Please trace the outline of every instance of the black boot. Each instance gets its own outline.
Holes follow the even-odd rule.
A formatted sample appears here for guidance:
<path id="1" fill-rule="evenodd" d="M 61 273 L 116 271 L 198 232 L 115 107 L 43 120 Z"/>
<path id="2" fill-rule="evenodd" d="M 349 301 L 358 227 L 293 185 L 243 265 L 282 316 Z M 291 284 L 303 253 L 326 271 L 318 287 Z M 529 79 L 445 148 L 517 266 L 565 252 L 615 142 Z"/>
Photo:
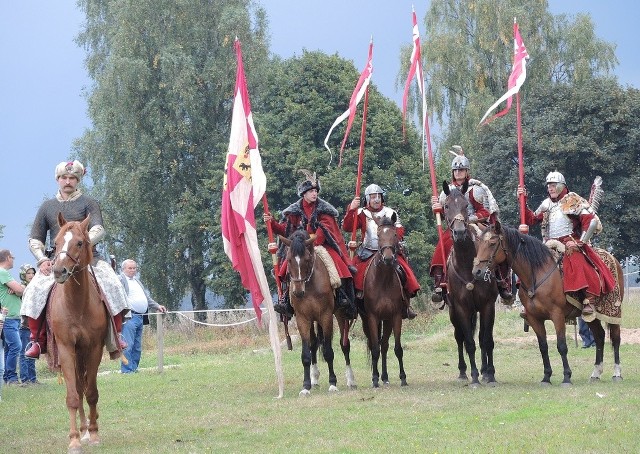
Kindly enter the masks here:
<path id="1" fill-rule="evenodd" d="M 281 295 L 277 303 L 274 304 L 274 310 L 278 313 L 290 319 L 294 316 L 294 310 L 290 302 L 290 298 L 287 283 L 283 282 L 281 284 Z"/>
<path id="2" fill-rule="evenodd" d="M 415 318 L 417 314 L 412 308 L 409 301 L 407 303 L 403 309 L 403 313 L 402 318 L 411 320 Z"/>
<path id="3" fill-rule="evenodd" d="M 347 318 L 354 319 L 357 317 L 357 311 L 355 303 L 355 290 L 353 284 L 353 279 L 349 278 L 341 278 L 342 284 L 336 291 L 335 300 L 336 307 L 342 310 Z"/>
<path id="4" fill-rule="evenodd" d="M 444 276 L 442 267 L 435 267 L 433 275 L 434 283 L 435 288 L 431 298 L 432 303 L 434 303 L 438 309 L 443 309 L 446 303 L 446 285 L 443 287 Z"/>

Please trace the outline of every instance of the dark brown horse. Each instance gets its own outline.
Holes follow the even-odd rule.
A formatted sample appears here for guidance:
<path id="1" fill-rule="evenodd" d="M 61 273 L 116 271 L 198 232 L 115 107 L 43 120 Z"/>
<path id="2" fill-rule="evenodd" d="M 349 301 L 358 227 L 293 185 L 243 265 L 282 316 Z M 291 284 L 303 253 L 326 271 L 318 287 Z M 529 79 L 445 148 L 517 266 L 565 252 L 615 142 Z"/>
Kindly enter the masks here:
<path id="1" fill-rule="evenodd" d="M 378 226 L 377 232 L 378 240 L 378 251 L 370 262 L 366 269 L 363 288 L 364 310 L 361 314 L 363 322 L 363 330 L 368 341 L 367 346 L 372 358 L 372 386 L 377 388 L 381 379 L 384 385 L 388 385 L 387 358 L 391 331 L 394 335 L 394 350 L 399 366 L 399 376 L 402 387 L 407 385 L 406 375 L 403 365 L 403 349 L 401 343 L 402 319 L 402 312 L 408 297 L 405 293 L 399 276 L 396 271 L 399 248 L 399 241 L 395 227 L 396 217 L 395 212 L 391 218 L 384 217 L 379 220 L 374 218 Z M 378 362 L 382 355 L 382 377 L 379 373 Z"/>
<path id="2" fill-rule="evenodd" d="M 80 419 L 80 430 L 83 434 L 88 429 L 90 444 L 99 444 L 97 406 L 99 395 L 97 387 L 97 373 L 107 336 L 109 319 L 107 309 L 101 299 L 95 279 L 89 270 L 93 258 L 92 247 L 88 232 L 89 216 L 81 222 L 67 222 L 60 212 L 58 219 L 61 229 L 55 240 L 56 254 L 53 265 L 54 278 L 57 284 L 52 292 L 50 305 L 51 325 L 58 353 L 59 362 L 66 385 L 66 403 L 70 417 L 69 452 L 82 452 L 81 441 L 77 423 Z M 88 426 L 83 404 L 85 398 L 89 408 Z"/>
<path id="3" fill-rule="evenodd" d="M 548 247 L 540 240 L 520 233 L 516 230 L 497 223 L 484 231 L 477 246 L 477 256 L 474 268 L 474 274 L 479 277 L 493 277 L 493 271 L 498 264 L 507 261 L 520 279 L 519 297 L 526 310 L 527 321 L 536 334 L 544 366 L 543 384 L 551 384 L 552 369 L 549 358 L 545 320 L 552 320 L 557 336 L 557 349 L 562 359 L 563 367 L 563 385 L 570 385 L 572 373 L 567 360 L 566 321 L 580 315 L 579 303 L 568 301 L 564 292 L 562 275 L 555 258 Z M 602 373 L 605 332 L 599 318 L 608 321 L 611 340 L 614 351 L 614 380 L 622 380 L 619 357 L 620 333 L 619 317 L 623 293 L 622 280 L 622 270 L 619 263 L 609 254 L 601 250 L 596 250 L 608 254 L 612 270 L 617 283 L 614 291 L 595 300 L 596 318 L 588 322 L 596 343 L 596 357 L 595 366 L 591 379 L 597 381 Z M 604 306 L 615 307 L 618 312 L 617 317 L 610 317 L 605 314 Z"/>
<path id="4" fill-rule="evenodd" d="M 459 380 L 467 380 L 467 367 L 464 356 L 464 350 L 466 350 L 471 370 L 471 386 L 479 386 L 479 374 L 475 359 L 476 345 L 474 340 L 479 314 L 480 320 L 478 338 L 481 356 L 481 372 L 483 381 L 492 386 L 496 384 L 493 357 L 494 346 L 493 329 L 495 318 L 495 303 L 498 293 L 496 284 L 485 280 L 474 280 L 472 272 L 475 255 L 475 244 L 476 228 L 469 225 L 468 208 L 468 201 L 465 195 L 469 185 L 465 182 L 461 188 L 450 189 L 446 180 L 442 185 L 446 198 L 444 205 L 444 214 L 447 225 L 451 232 L 453 243 L 452 251 L 448 259 L 446 272 L 448 292 L 449 314 L 458 348 L 458 356 Z"/>
<path id="5" fill-rule="evenodd" d="M 335 310 L 334 289 L 325 260 L 332 261 L 329 255 L 322 247 L 314 248 L 313 243 L 314 239 L 304 230 L 297 230 L 288 238 L 279 235 L 280 240 L 289 247 L 285 258 L 288 264 L 290 300 L 295 312 L 296 321 L 302 344 L 301 358 L 304 370 L 303 388 L 300 392 L 300 396 L 308 396 L 312 386 L 318 386 L 319 371 L 317 365 L 317 351 L 320 346 L 329 370 L 329 391 L 337 391 L 337 381 L 333 366 L 334 354 L 332 344 L 334 311 L 340 329 L 341 347 L 345 358 L 347 386 L 354 389 L 356 385 L 350 362 L 350 343 L 348 337 L 349 322 L 340 310 Z"/>

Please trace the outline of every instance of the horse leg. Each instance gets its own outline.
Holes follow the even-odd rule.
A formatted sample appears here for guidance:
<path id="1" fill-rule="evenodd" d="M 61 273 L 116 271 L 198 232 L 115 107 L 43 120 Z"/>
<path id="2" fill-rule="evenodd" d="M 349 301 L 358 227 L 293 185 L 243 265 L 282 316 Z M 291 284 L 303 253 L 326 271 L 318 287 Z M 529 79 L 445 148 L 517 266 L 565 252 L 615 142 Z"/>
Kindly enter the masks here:
<path id="1" fill-rule="evenodd" d="M 382 321 L 382 332 L 380 340 L 382 371 L 381 379 L 384 385 L 389 385 L 388 370 L 388 359 L 389 341 L 392 329 L 392 327 L 389 321 Z"/>
<path id="2" fill-rule="evenodd" d="M 546 330 L 544 323 L 536 319 L 530 318 L 527 321 L 536 334 L 541 355 L 543 363 L 543 368 L 544 374 L 541 383 L 543 385 L 550 385 L 551 383 L 552 369 L 549 357 Z"/>
<path id="3" fill-rule="evenodd" d="M 338 391 L 337 384 L 337 378 L 334 369 L 334 351 L 332 347 L 332 332 L 333 314 L 330 314 L 330 318 L 323 330 L 324 334 L 322 340 L 322 345 L 323 357 L 327 363 L 329 375 L 329 392 Z"/>
<path id="4" fill-rule="evenodd" d="M 402 321 L 402 317 L 398 315 L 394 318 L 394 325 L 393 330 L 395 343 L 394 348 L 394 352 L 397 358 L 399 366 L 399 377 L 401 381 L 401 386 L 407 386 L 408 384 L 406 379 L 406 375 L 403 364 L 403 349 L 401 343 Z"/>
<path id="5" fill-rule="evenodd" d="M 589 380 L 592 382 L 600 380 L 603 372 L 603 364 L 605 340 L 605 332 L 600 320 L 596 319 L 587 323 L 593 335 L 596 347 L 596 355 L 594 365 L 594 369 Z"/>
<path id="6" fill-rule="evenodd" d="M 621 332 L 619 324 L 609 324 L 609 332 L 614 354 L 614 374 L 612 378 L 613 381 L 622 381 L 621 369 L 619 351 L 621 340 Z"/>
<path id="7" fill-rule="evenodd" d="M 88 427 L 89 435 L 89 443 L 92 445 L 98 445 L 100 441 L 98 433 L 98 425 L 97 421 L 98 417 L 97 405 L 99 398 L 99 394 L 97 386 L 97 375 L 98 369 L 101 359 L 103 349 L 103 345 L 95 346 L 91 356 L 87 359 L 86 370 L 86 398 L 89 409 L 89 423 Z"/>
<path id="8" fill-rule="evenodd" d="M 317 336 L 314 330 L 314 325 L 312 322 L 311 327 L 310 350 L 311 355 L 310 378 L 311 382 L 311 386 L 315 387 L 319 387 L 319 378 L 320 374 L 318 366 L 317 354 L 319 346 L 318 337 L 322 338 L 322 332 L 321 327 L 318 327 L 318 334 Z"/>
<path id="9" fill-rule="evenodd" d="M 562 386 L 568 386 L 572 384 L 571 379 L 572 372 L 569 365 L 568 360 L 568 348 L 566 340 L 566 326 L 563 315 L 561 322 L 560 320 L 556 325 L 557 345 L 557 349 L 561 357 L 563 365 L 563 379 Z"/>
<path id="10" fill-rule="evenodd" d="M 370 314 L 367 319 L 368 323 L 368 332 L 369 330 L 368 343 L 369 349 L 371 353 L 372 381 L 372 387 L 377 388 L 379 387 L 379 381 L 380 377 L 378 367 L 378 362 L 380 358 L 380 348 L 378 332 L 378 321 Z"/>
<path id="11" fill-rule="evenodd" d="M 486 304 L 481 314 L 479 334 L 479 339 L 481 354 L 482 365 L 481 367 L 482 381 L 490 385 L 495 385 L 495 369 L 493 361 L 493 353 L 495 345 L 493 337 L 493 328 L 495 320 L 495 307 L 493 303 Z"/>
<path id="12" fill-rule="evenodd" d="M 77 424 L 78 410 L 81 403 L 77 387 L 76 362 L 76 355 L 74 351 L 59 342 L 58 344 L 61 367 L 66 386 L 66 403 L 69 415 L 70 426 L 69 435 L 70 442 L 68 449 L 68 453 L 82 452 L 80 437 Z"/>
<path id="13" fill-rule="evenodd" d="M 467 370 L 467 366 L 465 361 L 464 352 L 464 339 L 461 327 L 454 325 L 454 337 L 456 341 L 457 345 L 458 355 L 458 365 L 459 373 L 458 380 L 466 382 L 468 381 Z"/>
<path id="14" fill-rule="evenodd" d="M 343 355 L 345 359 L 345 375 L 347 387 L 351 389 L 356 389 L 357 387 L 354 374 L 352 368 L 350 364 L 350 341 L 347 334 L 348 322 L 345 318 L 341 317 L 337 317 L 340 334 L 340 344 Z"/>
<path id="15" fill-rule="evenodd" d="M 309 339 L 303 339 L 302 342 L 301 355 L 301 359 L 303 367 L 303 389 L 300 391 L 299 396 L 306 396 L 310 395 L 311 385 L 310 369 L 311 367 L 311 352 Z"/>
<path id="16" fill-rule="evenodd" d="M 471 370 L 471 386 L 474 387 L 480 385 L 479 378 L 479 372 L 475 360 L 476 346 L 474 338 L 474 327 L 477 315 L 474 311 L 469 320 L 463 321 L 464 346 L 467 352 Z"/>

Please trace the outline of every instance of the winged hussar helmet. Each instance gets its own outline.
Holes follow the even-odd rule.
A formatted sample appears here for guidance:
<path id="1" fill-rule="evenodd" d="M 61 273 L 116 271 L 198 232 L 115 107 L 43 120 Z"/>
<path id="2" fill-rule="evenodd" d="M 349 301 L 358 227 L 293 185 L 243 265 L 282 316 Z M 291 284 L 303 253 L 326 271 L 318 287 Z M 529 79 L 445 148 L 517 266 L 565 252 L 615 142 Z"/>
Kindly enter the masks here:
<path id="1" fill-rule="evenodd" d="M 309 190 L 313 189 L 317 189 L 318 192 L 320 192 L 320 182 L 316 175 L 315 171 L 312 173 L 308 170 L 304 169 L 300 169 L 299 172 L 305 174 L 305 179 L 298 183 L 297 188 L 297 192 L 300 197 Z"/>

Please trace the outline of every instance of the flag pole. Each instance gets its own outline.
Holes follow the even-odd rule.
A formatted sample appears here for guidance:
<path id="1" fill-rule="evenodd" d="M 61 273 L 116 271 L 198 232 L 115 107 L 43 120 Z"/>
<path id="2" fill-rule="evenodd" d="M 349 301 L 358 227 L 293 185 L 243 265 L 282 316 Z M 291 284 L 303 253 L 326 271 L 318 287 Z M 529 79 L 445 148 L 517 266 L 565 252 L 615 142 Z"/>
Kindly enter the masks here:
<path id="1" fill-rule="evenodd" d="M 519 91 L 516 95 L 516 107 L 517 129 L 518 162 L 519 168 L 519 186 L 524 188 L 524 171 L 523 148 L 522 137 L 521 114 Z M 529 234 L 529 227 L 525 222 L 525 213 L 526 205 L 524 192 L 519 195 L 520 217 L 520 224 L 518 229 L 521 234 Z"/>
<path id="2" fill-rule="evenodd" d="M 366 132 L 366 126 L 368 107 L 368 99 L 369 89 L 367 85 L 364 97 L 363 115 L 361 133 L 358 164 L 355 192 L 355 198 L 360 198 L 360 193 L 365 146 Z M 357 245 L 356 240 L 357 226 L 357 222 L 354 222 L 351 236 L 351 240 L 348 245 L 350 253 L 350 258 L 353 259 Z"/>

